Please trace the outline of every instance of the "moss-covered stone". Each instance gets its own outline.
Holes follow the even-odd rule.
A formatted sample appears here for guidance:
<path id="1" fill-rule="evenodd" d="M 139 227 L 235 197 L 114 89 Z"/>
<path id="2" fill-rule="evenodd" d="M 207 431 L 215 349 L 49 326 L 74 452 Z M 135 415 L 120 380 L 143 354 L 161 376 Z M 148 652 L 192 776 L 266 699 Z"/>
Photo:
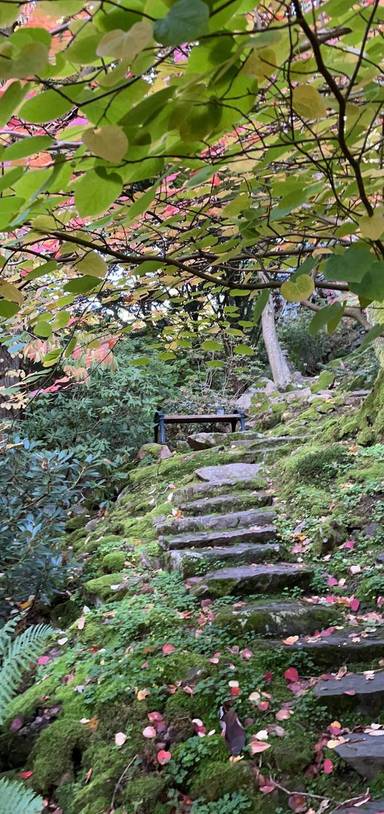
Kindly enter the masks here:
<path id="1" fill-rule="evenodd" d="M 128 589 L 128 585 L 124 581 L 124 573 L 111 573 L 87 581 L 83 584 L 83 588 L 86 594 L 97 597 L 101 599 L 108 599 L 112 598 L 116 599 L 121 598 Z M 114 586 L 119 586 L 118 589 Z"/>
<path id="2" fill-rule="evenodd" d="M 190 787 L 190 791 L 193 797 L 211 801 L 217 800 L 225 794 L 237 791 L 241 789 L 252 791 L 255 787 L 252 773 L 250 765 L 244 762 L 234 763 L 221 761 L 207 762 L 193 779 Z"/>
<path id="3" fill-rule="evenodd" d="M 40 735 L 31 755 L 33 767 L 33 786 L 39 791 L 45 791 L 53 786 L 59 785 L 65 779 L 72 780 L 81 767 L 83 752 L 92 734 L 90 729 L 86 725 L 82 725 L 78 720 L 68 719 L 64 717 L 57 720 L 44 729 Z"/>
<path id="4" fill-rule="evenodd" d="M 353 458 L 346 448 L 340 444 L 332 444 L 327 446 L 314 446 L 311 448 L 306 447 L 290 456 L 284 463 L 283 468 L 286 474 L 291 478 L 293 483 L 304 482 L 328 482 L 338 474 L 338 469 L 352 462 Z"/>
<path id="5" fill-rule="evenodd" d="M 102 566 L 104 571 L 110 574 L 115 572 L 119 572 L 123 567 L 125 562 L 126 556 L 123 551 L 115 550 L 108 553 L 103 556 L 102 562 Z"/>
<path id="6" fill-rule="evenodd" d="M 122 794 L 123 801 L 127 805 L 132 806 L 132 811 L 139 811 L 143 814 L 152 814 L 154 805 L 163 797 L 169 781 L 164 774 L 153 773 L 129 781 L 126 785 Z"/>

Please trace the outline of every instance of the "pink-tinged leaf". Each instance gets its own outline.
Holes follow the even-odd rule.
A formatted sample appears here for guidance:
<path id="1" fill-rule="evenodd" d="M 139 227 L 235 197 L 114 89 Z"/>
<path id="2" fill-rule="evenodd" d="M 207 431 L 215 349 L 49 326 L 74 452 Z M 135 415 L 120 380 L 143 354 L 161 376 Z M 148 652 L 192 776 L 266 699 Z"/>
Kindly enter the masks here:
<path id="1" fill-rule="evenodd" d="M 169 643 L 167 643 L 163 645 L 162 649 L 163 655 L 167 656 L 172 654 L 176 650 L 175 646 Z"/>
<path id="2" fill-rule="evenodd" d="M 160 712 L 156 711 L 152 711 L 147 714 L 148 719 L 151 723 L 155 722 L 159 722 L 163 720 L 163 716 Z"/>
<path id="3" fill-rule="evenodd" d="M 32 777 L 33 773 L 31 770 L 27 770 L 20 772 L 19 775 L 22 779 L 28 779 Z"/>
<path id="4" fill-rule="evenodd" d="M 119 732 L 115 734 L 115 738 L 114 738 L 116 746 L 121 747 L 126 742 L 127 738 L 127 737 L 123 732 Z"/>
<path id="5" fill-rule="evenodd" d="M 19 717 L 20 718 L 14 718 L 9 727 L 11 732 L 15 732 L 19 731 L 22 727 L 24 722 L 23 718 Z"/>
<path id="6" fill-rule="evenodd" d="M 350 550 L 354 549 L 355 545 L 355 541 L 351 539 L 349 539 L 340 547 L 344 549 Z"/>
<path id="7" fill-rule="evenodd" d="M 142 733 L 145 738 L 150 739 L 155 738 L 157 734 L 157 733 L 156 729 L 152 726 L 149 726 L 145 727 Z"/>
<path id="8" fill-rule="evenodd" d="M 346 690 L 342 693 L 349 696 L 354 696 L 356 693 L 356 691 L 352 689 L 348 690 Z"/>
<path id="9" fill-rule="evenodd" d="M 212 657 L 208 659 L 210 663 L 215 664 L 219 664 L 221 655 L 220 652 L 215 652 Z"/>
<path id="10" fill-rule="evenodd" d="M 342 727 L 341 723 L 339 721 L 335 720 L 328 727 L 328 731 L 332 734 L 336 734 L 336 735 L 340 734 Z"/>
<path id="11" fill-rule="evenodd" d="M 299 680 L 299 674 L 296 668 L 292 667 L 290 667 L 284 672 L 284 676 L 285 680 L 289 683 L 291 683 L 295 682 Z"/>
<path id="12" fill-rule="evenodd" d="M 45 665 L 49 663 L 50 661 L 51 660 L 49 656 L 40 656 L 37 660 L 37 664 L 40 665 Z"/>
<path id="13" fill-rule="evenodd" d="M 360 606 L 360 600 L 354 597 L 352 597 L 349 604 L 350 609 L 354 612 L 356 612 L 359 610 Z"/>
<path id="14" fill-rule="evenodd" d="M 171 752 L 161 749 L 157 754 L 157 760 L 160 765 L 166 765 L 172 759 L 172 755 Z"/>
<path id="15" fill-rule="evenodd" d="M 333 772 L 334 766 L 333 762 L 329 759 L 328 758 L 324 760 L 323 765 L 323 773 L 327 775 L 331 774 Z"/>
<path id="16" fill-rule="evenodd" d="M 264 682 L 267 684 L 271 683 L 273 679 L 273 673 L 269 671 L 265 673 L 263 677 Z"/>
<path id="17" fill-rule="evenodd" d="M 251 659 L 253 655 L 252 651 L 246 648 L 242 650 L 241 650 L 240 654 L 243 659 L 245 660 L 249 660 Z"/>
<path id="18" fill-rule="evenodd" d="M 293 793 L 288 799 L 288 804 L 289 808 L 297 814 L 301 814 L 301 812 L 306 812 L 308 807 L 307 798 L 299 793 Z"/>
<path id="19" fill-rule="evenodd" d="M 276 714 L 275 717 L 277 721 L 288 720 L 291 716 L 292 712 L 288 709 L 281 708 Z"/>
<path id="20" fill-rule="evenodd" d="M 384 596 L 378 596 L 376 600 L 376 603 L 379 608 L 383 607 L 384 603 Z"/>
<path id="21" fill-rule="evenodd" d="M 334 587 L 338 585 L 338 579 L 332 576 L 330 576 L 329 578 L 328 576 L 327 583 L 328 587 Z"/>
<path id="22" fill-rule="evenodd" d="M 271 744 L 268 743 L 263 741 L 252 740 L 249 746 L 250 751 L 252 755 L 261 753 L 265 751 L 270 748 Z"/>
<path id="23" fill-rule="evenodd" d="M 269 794 L 276 790 L 276 785 L 272 782 L 271 782 L 259 787 L 259 791 L 264 794 Z"/>
<path id="24" fill-rule="evenodd" d="M 230 690 L 230 695 L 233 697 L 238 697 L 241 693 L 240 687 L 231 687 Z"/>
<path id="25" fill-rule="evenodd" d="M 259 710 L 259 711 L 264 712 L 268 710 L 270 706 L 270 705 L 269 701 L 261 701 L 257 706 Z"/>
<path id="26" fill-rule="evenodd" d="M 297 635 L 293 635 L 295 636 L 290 636 L 285 639 L 282 640 L 283 644 L 287 645 L 288 646 L 292 646 L 298 642 L 299 640 L 299 636 Z"/>

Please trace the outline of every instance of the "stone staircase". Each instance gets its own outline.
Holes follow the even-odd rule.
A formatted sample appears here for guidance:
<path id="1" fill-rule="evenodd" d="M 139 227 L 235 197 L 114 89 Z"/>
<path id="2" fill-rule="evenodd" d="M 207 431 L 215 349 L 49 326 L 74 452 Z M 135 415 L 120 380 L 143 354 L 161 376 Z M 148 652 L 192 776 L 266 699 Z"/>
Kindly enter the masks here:
<path id="1" fill-rule="evenodd" d="M 319 667 L 334 670 L 348 663 L 359 664 L 384 656 L 384 629 L 366 630 L 357 626 L 344 626 L 334 607 L 326 602 L 315 603 L 309 595 L 313 572 L 310 566 L 288 560 L 276 528 L 272 493 L 267 490 L 262 470 L 262 461 L 272 449 L 285 453 L 304 439 L 252 437 L 250 433 L 236 433 L 232 444 L 245 447 L 244 462 L 197 468 L 192 482 L 174 492 L 172 502 L 173 516 L 156 518 L 155 524 L 165 567 L 181 573 L 190 591 L 202 598 L 234 597 L 234 603 L 221 610 L 216 617 L 216 625 L 255 634 L 254 647 L 275 648 L 307 652 Z M 348 672 L 343 677 L 330 673 L 320 676 L 313 690 L 315 697 L 336 715 L 345 707 L 375 714 L 381 710 L 384 700 L 384 670 L 371 673 Z M 384 727 L 370 731 L 362 725 L 357 732 L 345 735 L 334 749 L 337 755 L 363 777 L 371 779 L 384 770 Z M 384 799 L 359 804 L 360 814 L 384 814 Z M 283 589 L 301 588 L 302 594 L 300 600 L 287 598 Z M 357 808 L 349 805 L 338 808 L 338 814 L 352 814 Z M 325 637 L 320 633 L 333 625 Z"/>

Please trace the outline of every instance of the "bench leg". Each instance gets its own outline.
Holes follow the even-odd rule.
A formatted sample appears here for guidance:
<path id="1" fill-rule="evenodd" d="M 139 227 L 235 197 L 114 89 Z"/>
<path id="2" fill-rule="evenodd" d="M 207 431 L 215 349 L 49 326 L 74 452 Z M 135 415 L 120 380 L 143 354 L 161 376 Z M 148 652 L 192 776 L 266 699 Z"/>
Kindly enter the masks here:
<path id="1" fill-rule="evenodd" d="M 240 425 L 240 430 L 243 431 L 245 430 L 245 414 L 242 412 L 241 411 L 239 415 Z"/>
<path id="2" fill-rule="evenodd" d="M 231 419 L 231 431 L 234 432 L 236 431 L 237 418 L 233 419 Z"/>
<path id="3" fill-rule="evenodd" d="M 158 435 L 158 443 L 163 444 L 167 443 L 166 442 L 166 433 L 164 416 L 163 414 L 159 414 Z"/>

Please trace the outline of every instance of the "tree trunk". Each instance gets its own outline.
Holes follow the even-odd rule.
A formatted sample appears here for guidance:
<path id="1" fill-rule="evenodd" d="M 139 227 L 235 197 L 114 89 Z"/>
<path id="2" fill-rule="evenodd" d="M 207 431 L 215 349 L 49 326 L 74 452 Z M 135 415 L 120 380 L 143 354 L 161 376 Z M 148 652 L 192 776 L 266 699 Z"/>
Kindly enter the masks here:
<path id="1" fill-rule="evenodd" d="M 262 316 L 262 330 L 263 338 L 273 379 L 278 389 L 283 390 L 291 383 L 292 377 L 287 360 L 280 344 L 277 334 L 275 320 L 275 314 L 272 296 L 270 295 L 269 299 L 264 309 Z"/>
<path id="2" fill-rule="evenodd" d="M 7 409 L 9 402 L 9 398 L 6 397 L 2 390 L 15 384 L 16 378 L 11 374 L 19 368 L 19 362 L 17 357 L 12 357 L 4 346 L 0 344 L 0 418 L 11 418 L 15 415 L 12 409 Z"/>

